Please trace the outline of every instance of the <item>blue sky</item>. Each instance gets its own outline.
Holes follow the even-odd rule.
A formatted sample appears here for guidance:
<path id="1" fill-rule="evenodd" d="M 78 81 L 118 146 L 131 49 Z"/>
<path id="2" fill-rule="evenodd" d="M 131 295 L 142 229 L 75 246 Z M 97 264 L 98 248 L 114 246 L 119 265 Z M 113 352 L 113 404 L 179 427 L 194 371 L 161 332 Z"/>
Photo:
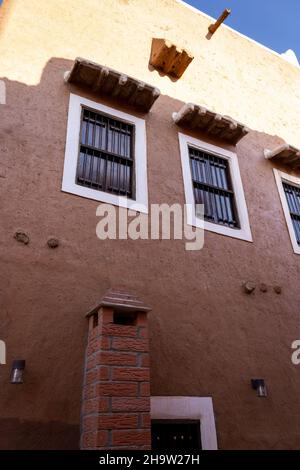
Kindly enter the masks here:
<path id="1" fill-rule="evenodd" d="M 227 25 L 266 46 L 280 53 L 284 52 L 288 49 L 293 49 L 300 60 L 300 37 L 299 33 L 300 19 L 300 0 L 216 0 L 185 0 L 186 2 L 211 16 L 215 18 L 219 16 L 225 8 L 231 8 L 232 12 L 230 16 L 226 21 Z"/>

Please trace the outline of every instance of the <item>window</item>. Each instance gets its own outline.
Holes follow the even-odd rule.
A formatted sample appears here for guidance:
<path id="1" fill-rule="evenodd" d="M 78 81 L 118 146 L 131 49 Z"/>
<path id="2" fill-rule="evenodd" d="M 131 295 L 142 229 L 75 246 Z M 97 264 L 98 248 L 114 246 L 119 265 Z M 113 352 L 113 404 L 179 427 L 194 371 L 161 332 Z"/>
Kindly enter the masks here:
<path id="1" fill-rule="evenodd" d="M 236 154 L 232 152 L 192 137 L 179 133 L 179 140 L 186 202 L 192 209 L 187 212 L 188 223 L 196 227 L 203 228 L 203 222 L 196 216 L 195 204 L 204 204 L 204 229 L 210 231 L 248 241 L 252 240 L 247 208 Z"/>
<path id="2" fill-rule="evenodd" d="M 83 108 L 82 117 L 80 147 L 76 178 L 77 184 L 116 194 L 132 197 L 133 193 L 133 171 L 134 153 L 133 149 L 134 127 L 126 122 L 118 121 L 102 114 Z"/>
<path id="3" fill-rule="evenodd" d="M 231 183 L 228 160 L 224 159 L 189 146 L 189 152 L 195 202 L 197 204 L 204 204 L 204 216 L 205 220 L 215 223 L 225 225 L 229 227 L 238 227 L 238 222 L 235 207 L 234 195 Z"/>
<path id="4" fill-rule="evenodd" d="M 71 93 L 70 98 L 68 119 L 66 149 L 62 190 L 80 196 L 136 210 L 144 213 L 148 213 L 147 167 L 146 154 L 146 140 L 145 121 L 134 116 L 86 99 Z"/>
<path id="5" fill-rule="evenodd" d="M 287 201 L 288 205 L 293 226 L 295 233 L 297 243 L 300 247 L 300 188 L 287 183 L 283 182 L 283 186 Z"/>
<path id="6" fill-rule="evenodd" d="M 296 177 L 274 169 L 274 173 L 286 221 L 294 252 L 300 255 L 300 178 Z"/>
<path id="7" fill-rule="evenodd" d="M 212 397 L 156 396 L 151 396 L 151 423 L 153 450 L 182 450 L 195 452 L 201 449 L 206 450 L 217 450 L 217 440 Z"/>

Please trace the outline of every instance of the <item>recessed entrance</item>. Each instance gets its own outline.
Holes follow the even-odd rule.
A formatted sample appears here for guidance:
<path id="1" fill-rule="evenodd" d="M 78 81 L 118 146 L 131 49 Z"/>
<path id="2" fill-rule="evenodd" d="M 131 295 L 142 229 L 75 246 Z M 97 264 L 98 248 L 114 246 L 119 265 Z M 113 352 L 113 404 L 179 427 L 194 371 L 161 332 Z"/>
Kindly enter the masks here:
<path id="1" fill-rule="evenodd" d="M 174 449 L 170 443 L 174 441 L 178 442 L 178 438 L 186 444 L 183 445 L 188 446 L 187 442 L 191 441 L 191 448 L 175 446 L 175 449 L 193 450 L 197 451 L 201 449 L 206 450 L 217 450 L 217 440 L 212 397 L 206 397 L 167 396 L 151 396 L 151 402 L 152 438 L 153 449 L 165 450 L 170 445 Z M 198 436 L 198 443 L 194 445 L 194 441 Z M 153 425 L 158 424 L 158 427 Z"/>

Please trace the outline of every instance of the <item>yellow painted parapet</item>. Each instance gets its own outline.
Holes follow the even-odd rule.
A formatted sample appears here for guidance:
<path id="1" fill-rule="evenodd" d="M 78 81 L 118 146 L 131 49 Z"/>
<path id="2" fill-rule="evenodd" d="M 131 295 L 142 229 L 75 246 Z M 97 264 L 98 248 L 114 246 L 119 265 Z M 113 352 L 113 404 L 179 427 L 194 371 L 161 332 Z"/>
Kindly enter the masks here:
<path id="1" fill-rule="evenodd" d="M 38 85 L 49 61 L 54 57 L 72 61 L 78 56 L 84 57 L 147 83 L 161 90 L 161 94 L 185 103 L 199 103 L 219 114 L 233 117 L 253 129 L 280 137 L 300 149 L 299 115 L 300 103 L 300 68 L 288 62 L 285 58 L 224 25 L 220 27 L 211 40 L 207 40 L 206 36 L 213 19 L 189 6 L 173 0 L 101 0 L 83 0 L 74 6 L 74 0 L 66 0 L 62 2 L 33 0 L 5 0 L 4 5 L 9 5 L 9 11 L 0 7 L 0 15 L 4 13 L 4 21 L 0 25 L 0 78 L 23 83 L 29 86 Z M 187 51 L 191 50 L 194 57 L 180 79 L 169 80 L 167 75 L 153 71 L 149 64 L 150 53 L 153 37 L 183 48 Z M 7 89 L 7 102 L 9 97 Z"/>

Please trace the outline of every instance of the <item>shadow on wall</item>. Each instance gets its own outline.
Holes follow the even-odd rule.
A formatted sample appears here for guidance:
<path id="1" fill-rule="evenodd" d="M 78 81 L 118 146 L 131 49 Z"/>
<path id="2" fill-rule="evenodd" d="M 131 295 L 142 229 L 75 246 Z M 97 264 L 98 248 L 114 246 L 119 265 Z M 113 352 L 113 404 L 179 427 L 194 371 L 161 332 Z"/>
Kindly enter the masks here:
<path id="1" fill-rule="evenodd" d="M 192 299 L 199 285 L 198 266 L 202 262 L 212 273 L 210 250 L 203 250 L 191 258 L 186 256 L 181 241 L 173 241 L 167 245 L 154 241 L 119 240 L 115 245 L 105 241 L 100 245 L 95 233 L 97 202 L 61 192 L 69 96 L 71 91 L 91 99 L 98 99 L 86 90 L 65 84 L 63 78 L 65 72 L 71 68 L 72 60 L 53 58 L 46 64 L 39 85 L 33 86 L 3 78 L 6 90 L 6 105 L 0 105 L 0 199 L 7 202 L 1 210 L 1 221 L 6 229 L 0 232 L 0 257 L 10 260 L 0 271 L 0 320 L 1 338 L 7 343 L 7 366 L 1 365 L 0 408 L 0 449 L 77 449 L 79 442 L 79 426 L 84 354 L 86 343 L 87 324 L 83 314 L 117 282 L 119 287 L 134 292 L 153 307 L 153 312 L 170 312 L 179 318 L 186 299 Z M 144 116 L 147 121 L 147 145 L 150 158 L 148 167 L 149 199 L 151 203 L 185 203 L 178 143 L 178 130 L 171 118 L 172 112 L 179 110 L 183 103 L 169 96 L 160 96 L 150 113 Z M 152 394 L 161 395 L 169 389 L 178 395 L 193 388 L 175 370 L 168 376 L 163 352 L 164 345 L 153 336 L 151 348 L 160 363 L 153 362 Z M 26 383 L 21 388 L 11 385 L 8 381 L 10 364 L 15 357 L 25 358 L 28 366 Z M 252 156 L 267 165 L 262 154 L 263 142 L 255 143 L 256 134 L 243 138 L 244 154 L 241 159 L 244 169 L 255 164 L 246 154 L 254 142 L 258 150 L 252 151 Z M 32 231 L 32 238 L 26 247 L 15 240 L 12 235 L 23 224 Z M 47 236 L 52 228 L 63 241 L 55 256 L 46 246 Z M 179 340 L 172 344 L 172 354 L 179 355 L 185 340 L 178 329 Z M 219 257 L 227 270 L 232 254 L 228 252 Z M 154 314 L 149 320 L 152 331 L 161 331 Z M 119 103 L 100 98 L 101 102 L 119 108 Z M 207 242 L 221 253 L 223 244 L 216 248 L 212 236 Z M 211 299 L 208 292 L 201 302 L 208 305 Z M 250 194 L 252 182 L 245 180 L 245 188 Z M 261 136 L 271 146 L 274 139 L 270 136 Z M 245 245 L 243 253 L 250 253 L 251 247 Z M 72 358 L 72 371 L 65 357 Z M 175 295 L 180 300 L 173 301 Z"/>
<path id="2" fill-rule="evenodd" d="M 84 353 L 86 344 L 87 323 L 84 315 L 92 304 L 97 303 L 107 290 L 118 282 L 118 287 L 133 291 L 158 310 L 161 302 L 160 286 L 161 259 L 154 263 L 149 274 L 149 261 L 161 244 L 159 240 L 149 243 L 121 240 L 114 244 L 99 241 L 95 235 L 97 202 L 61 192 L 69 98 L 70 91 L 97 100 L 88 90 L 64 84 L 64 72 L 71 69 L 72 61 L 53 57 L 45 66 L 39 84 L 32 86 L 0 77 L 6 88 L 6 104 L 0 106 L 0 199 L 7 202 L 1 210 L 1 219 L 5 229 L 0 234 L 0 259 L 10 257 L 9 264 L 0 264 L 0 324 L 1 338 L 7 343 L 7 365 L 1 365 L 0 396 L 0 449 L 77 449 L 79 444 L 79 427 L 82 390 Z M 166 148 L 178 145 L 177 130 L 171 119 L 172 112 L 180 109 L 183 103 L 162 95 L 155 104 L 154 112 L 143 115 L 149 122 L 147 134 L 151 164 L 149 168 L 149 193 L 152 202 L 174 202 L 173 188 L 181 177 L 181 161 L 171 152 L 165 152 L 166 160 L 161 157 L 161 143 L 156 138 L 161 132 L 160 127 L 164 126 Z M 26 359 L 26 379 L 20 388 L 9 383 L 9 371 L 12 360 L 17 357 Z M 45 246 L 52 229 L 62 242 L 55 253 Z M 13 238 L 17 229 L 28 230 L 29 241 L 25 246 Z M 168 173 L 169 186 L 161 184 L 160 172 Z M 101 102 L 116 107 L 127 108 L 101 97 Z M 176 196 L 183 203 L 183 185 L 179 186 Z M 163 255 L 166 263 L 171 263 L 167 250 Z M 66 357 L 71 357 L 73 366 L 71 371 Z M 132 110 L 133 114 L 142 115 Z"/>
<path id="3" fill-rule="evenodd" d="M 59 422 L 51 422 L 51 421 L 43 423 L 38 421 L 22 420 L 15 418 L 0 419 L 1 435 L 0 449 L 5 450 L 77 450 L 79 447 L 79 426 L 70 425 Z"/>
<path id="4" fill-rule="evenodd" d="M 58 305 L 54 306 L 50 296 L 46 294 L 46 275 L 44 280 L 45 290 L 45 301 L 41 294 L 36 306 L 31 302 L 32 292 L 30 285 L 34 280 L 27 282 L 28 290 L 19 287 L 34 268 L 44 277 L 36 264 L 40 255 L 35 245 L 31 253 L 22 251 L 23 262 L 19 259 L 21 246 L 13 238 L 14 230 L 23 223 L 36 232 L 47 225 L 49 200 L 46 186 L 42 197 L 35 185 L 45 176 L 55 179 L 58 191 L 61 183 L 64 146 L 64 141 L 58 137 L 66 125 L 66 113 L 61 113 L 61 108 L 67 109 L 69 92 L 63 81 L 63 73 L 70 68 L 71 62 L 63 59 L 52 59 L 46 64 L 39 85 L 32 86 L 0 77 L 0 186 L 1 200 L 6 202 L 1 208 L 1 218 L 5 227 L 0 236 L 1 267 L 0 272 L 0 336 L 7 344 L 7 365 L 0 365 L 0 449 L 79 449 L 79 426 L 82 374 L 85 343 L 86 323 L 83 316 L 85 306 L 77 319 L 80 336 L 75 349 L 73 341 L 64 336 L 74 319 L 72 309 Z M 25 357 L 29 364 L 26 382 L 21 387 L 12 385 L 9 380 L 11 363 L 17 357 Z M 79 369 L 72 376 L 68 371 L 69 365 L 64 362 L 65 354 L 62 350 L 69 341 L 67 347 Z M 54 309 L 57 309 L 57 326 L 60 321 L 60 330 L 53 328 Z M 49 285 L 58 274 L 50 271 Z M 31 257 L 32 269 L 25 256 Z M 10 258 L 10 264 L 6 264 L 6 253 Z M 52 120 L 55 110 L 59 118 Z M 26 318 L 19 313 L 26 311 Z M 55 359 L 61 355 L 61 362 Z M 36 283 L 37 297 L 39 288 Z"/>

